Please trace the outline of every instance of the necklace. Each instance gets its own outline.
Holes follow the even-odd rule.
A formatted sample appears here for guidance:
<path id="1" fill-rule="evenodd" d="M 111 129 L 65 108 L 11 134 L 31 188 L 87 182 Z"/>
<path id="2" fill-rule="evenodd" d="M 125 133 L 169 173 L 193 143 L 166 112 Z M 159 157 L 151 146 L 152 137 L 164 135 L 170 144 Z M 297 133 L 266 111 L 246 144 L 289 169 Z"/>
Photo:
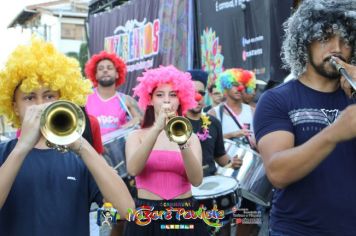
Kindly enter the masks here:
<path id="1" fill-rule="evenodd" d="M 201 117 L 202 123 L 201 127 L 201 131 L 196 133 L 198 137 L 201 141 L 205 141 L 209 136 L 210 138 L 209 133 L 209 126 L 211 123 L 210 119 L 208 118 L 210 117 L 205 114 L 202 114 Z"/>

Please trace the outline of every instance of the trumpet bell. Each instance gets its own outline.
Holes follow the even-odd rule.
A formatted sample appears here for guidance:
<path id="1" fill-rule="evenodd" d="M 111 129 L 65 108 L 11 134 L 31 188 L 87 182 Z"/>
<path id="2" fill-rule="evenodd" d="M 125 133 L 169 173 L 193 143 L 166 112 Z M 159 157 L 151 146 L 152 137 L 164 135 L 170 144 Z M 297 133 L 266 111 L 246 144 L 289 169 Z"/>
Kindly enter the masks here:
<path id="1" fill-rule="evenodd" d="M 42 113 L 40 122 L 41 132 L 46 139 L 51 143 L 57 145 L 64 146 L 72 143 L 81 137 L 84 131 L 85 127 L 85 117 L 83 112 L 79 106 L 71 102 L 67 101 L 60 100 L 53 103 L 46 108 Z"/>
<path id="2" fill-rule="evenodd" d="M 166 134 L 170 140 L 179 144 L 183 144 L 187 142 L 192 133 L 192 127 L 191 122 L 186 118 L 181 116 L 178 116 L 171 118 L 168 122 L 165 128 Z"/>

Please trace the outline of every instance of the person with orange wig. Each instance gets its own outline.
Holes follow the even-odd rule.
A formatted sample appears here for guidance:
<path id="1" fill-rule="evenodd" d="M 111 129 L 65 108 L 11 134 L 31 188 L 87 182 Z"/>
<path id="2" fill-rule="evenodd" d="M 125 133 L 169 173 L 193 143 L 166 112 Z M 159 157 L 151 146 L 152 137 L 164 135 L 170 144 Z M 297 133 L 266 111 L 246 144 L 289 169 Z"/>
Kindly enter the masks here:
<path id="1" fill-rule="evenodd" d="M 115 54 L 103 51 L 95 55 L 86 63 L 85 71 L 87 78 L 91 80 L 94 86 L 94 93 L 89 96 L 86 106 L 87 112 L 97 118 L 99 122 L 102 135 L 109 133 L 121 128 L 125 128 L 133 126 L 139 123 L 142 117 L 142 113 L 138 107 L 136 101 L 130 96 L 116 91 L 125 81 L 127 71 L 125 62 Z"/>

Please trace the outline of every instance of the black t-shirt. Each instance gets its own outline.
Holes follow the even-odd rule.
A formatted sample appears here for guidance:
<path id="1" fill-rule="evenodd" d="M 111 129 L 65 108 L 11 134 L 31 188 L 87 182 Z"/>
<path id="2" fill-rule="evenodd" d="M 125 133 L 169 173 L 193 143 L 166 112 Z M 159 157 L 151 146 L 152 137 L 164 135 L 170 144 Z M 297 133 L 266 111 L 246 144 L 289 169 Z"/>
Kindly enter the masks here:
<path id="1" fill-rule="evenodd" d="M 210 176 L 215 174 L 216 170 L 215 162 L 214 158 L 218 158 L 222 156 L 226 153 L 225 150 L 223 137 L 221 124 L 214 116 L 207 115 L 212 123 L 208 126 L 209 134 L 207 139 L 203 141 L 200 140 L 202 148 L 203 160 L 203 166 L 208 165 L 208 168 L 204 168 L 204 176 Z M 203 132 L 201 127 L 202 123 L 201 119 L 197 120 L 193 120 L 188 118 L 192 124 L 194 133 Z"/>
<path id="2" fill-rule="evenodd" d="M 203 108 L 203 112 L 208 112 L 212 107 L 212 105 L 209 105 Z"/>

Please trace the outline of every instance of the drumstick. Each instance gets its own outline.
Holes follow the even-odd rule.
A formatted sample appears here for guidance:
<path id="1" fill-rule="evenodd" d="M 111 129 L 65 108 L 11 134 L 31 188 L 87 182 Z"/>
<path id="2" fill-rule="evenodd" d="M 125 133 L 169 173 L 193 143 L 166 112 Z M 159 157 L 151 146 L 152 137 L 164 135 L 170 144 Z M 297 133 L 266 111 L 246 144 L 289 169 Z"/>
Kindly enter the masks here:
<path id="1" fill-rule="evenodd" d="M 120 161 L 122 162 L 118 162 L 120 163 L 118 164 L 114 167 L 115 170 L 124 164 L 124 161 Z"/>
<path id="2" fill-rule="evenodd" d="M 208 169 L 209 167 L 209 165 L 205 165 L 201 168 L 204 170 L 204 169 Z"/>

